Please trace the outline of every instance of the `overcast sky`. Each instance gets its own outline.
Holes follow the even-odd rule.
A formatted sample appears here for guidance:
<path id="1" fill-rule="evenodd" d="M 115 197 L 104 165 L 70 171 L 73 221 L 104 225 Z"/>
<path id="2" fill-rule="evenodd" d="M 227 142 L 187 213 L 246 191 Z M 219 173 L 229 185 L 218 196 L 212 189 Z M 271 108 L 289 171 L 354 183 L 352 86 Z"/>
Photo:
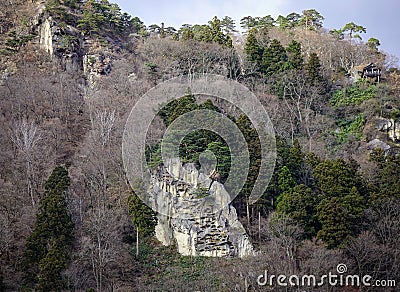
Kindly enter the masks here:
<path id="1" fill-rule="evenodd" d="M 399 28 L 400 16 L 400 0 L 337 0 L 333 1 L 321 0 L 172 0 L 168 1 L 154 0 L 109 0 L 119 4 L 123 11 L 127 12 L 133 16 L 138 16 L 146 25 L 163 23 L 167 26 L 172 26 L 177 29 L 183 24 L 205 24 L 215 16 L 221 17 L 230 16 L 235 20 L 238 27 L 241 18 L 245 16 L 260 16 L 271 15 L 275 18 L 280 14 L 285 16 L 292 12 L 300 13 L 304 10 L 314 8 L 325 17 L 324 26 L 329 29 L 336 28 L 341 28 L 347 23 L 352 21 L 367 28 L 367 34 L 361 34 L 364 41 L 371 37 L 379 38 L 381 45 L 380 49 L 400 58 L 400 32 Z"/>

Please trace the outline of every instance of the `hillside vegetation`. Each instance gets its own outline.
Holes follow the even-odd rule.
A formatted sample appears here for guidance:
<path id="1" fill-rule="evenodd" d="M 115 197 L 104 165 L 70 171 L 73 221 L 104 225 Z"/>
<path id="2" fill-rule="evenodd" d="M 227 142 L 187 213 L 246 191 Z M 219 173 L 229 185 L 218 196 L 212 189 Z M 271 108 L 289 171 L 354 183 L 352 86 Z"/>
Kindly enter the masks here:
<path id="1" fill-rule="evenodd" d="M 0 291 L 221 291 L 263 291 L 256 278 L 266 270 L 271 274 L 323 274 L 335 270 L 338 263 L 346 263 L 349 274 L 370 275 L 375 279 L 392 279 L 400 284 L 400 147 L 400 71 L 395 66 L 395 58 L 380 50 L 378 38 L 362 39 L 367 28 L 351 22 L 340 28 L 329 30 L 323 27 L 324 16 L 313 9 L 274 18 L 269 15 L 260 17 L 248 16 L 236 22 L 228 16 L 221 19 L 214 17 L 207 24 L 183 25 L 179 28 L 168 27 L 163 24 L 144 24 L 139 17 L 129 15 L 107 0 L 52 0 L 44 1 L 0 0 L 0 135 Z M 267 110 L 276 134 L 277 159 L 273 176 L 267 190 L 255 204 L 250 205 L 249 198 L 260 167 L 261 147 L 257 132 L 248 117 L 235 107 L 215 97 L 194 96 L 190 93 L 164 106 L 157 115 L 147 135 L 146 155 L 150 166 L 155 168 L 161 163 L 160 140 L 166 128 L 179 116 L 197 109 L 208 109 L 226 114 L 242 132 L 247 142 L 250 156 L 250 170 L 245 186 L 232 204 L 258 252 L 257 256 L 243 259 L 229 258 L 186 257 L 179 255 L 174 247 L 164 247 L 154 238 L 155 214 L 140 201 L 127 183 L 121 155 L 122 134 L 129 112 L 142 95 L 157 84 L 174 77 L 194 74 L 218 74 L 239 82 L 252 90 Z M 216 155 L 222 183 L 227 178 L 231 165 L 229 148 L 221 137 L 210 131 L 200 130 L 186 136 L 180 147 L 181 161 L 198 163 L 200 153 L 209 149 Z M 361 78 L 358 70 L 372 63 L 382 70 L 380 78 Z M 332 291 L 333 287 L 322 286 L 319 291 Z"/>

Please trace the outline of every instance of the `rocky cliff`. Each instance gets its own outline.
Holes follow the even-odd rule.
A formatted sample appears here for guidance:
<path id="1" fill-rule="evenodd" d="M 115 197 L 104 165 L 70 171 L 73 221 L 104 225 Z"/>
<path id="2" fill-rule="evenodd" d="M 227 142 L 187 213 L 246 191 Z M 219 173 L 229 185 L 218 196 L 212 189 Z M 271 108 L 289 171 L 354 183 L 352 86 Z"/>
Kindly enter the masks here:
<path id="1" fill-rule="evenodd" d="M 388 139 L 393 141 L 394 142 L 399 142 L 400 140 L 400 120 L 391 118 L 390 119 L 386 118 L 379 117 L 374 121 L 376 130 L 387 133 L 387 137 Z"/>
<path id="2" fill-rule="evenodd" d="M 68 25 L 64 27 L 60 27 L 56 21 L 45 13 L 39 19 L 45 20 L 38 24 L 38 34 L 40 47 L 49 54 L 58 58 L 64 67 L 66 71 L 72 72 L 82 70 L 88 82 L 88 86 L 93 86 L 101 75 L 107 75 L 111 70 L 113 55 L 113 51 L 112 47 L 104 47 L 98 39 L 85 37 L 80 31 L 73 27 Z"/>
<path id="3" fill-rule="evenodd" d="M 214 256 L 219 257 L 232 256 L 245 257 L 253 254 L 253 247 L 242 225 L 238 220 L 235 208 L 228 204 L 231 198 L 221 183 L 212 180 L 201 171 L 197 170 L 194 164 L 186 164 L 182 166 L 179 159 L 171 159 L 152 173 L 150 193 L 158 210 L 161 210 L 156 228 L 156 237 L 165 245 L 176 244 L 179 252 L 184 255 L 201 256 Z"/>

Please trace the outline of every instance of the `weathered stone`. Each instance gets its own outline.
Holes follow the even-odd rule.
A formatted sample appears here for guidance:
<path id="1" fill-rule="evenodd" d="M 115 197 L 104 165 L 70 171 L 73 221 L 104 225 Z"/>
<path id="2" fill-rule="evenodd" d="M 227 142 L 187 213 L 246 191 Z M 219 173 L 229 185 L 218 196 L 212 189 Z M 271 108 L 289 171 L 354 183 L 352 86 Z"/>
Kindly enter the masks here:
<path id="1" fill-rule="evenodd" d="M 54 52 L 53 43 L 52 23 L 52 19 L 53 18 L 49 17 L 39 26 L 39 43 L 41 48 L 52 56 Z"/>
<path id="2" fill-rule="evenodd" d="M 253 248 L 245 231 L 237 217 L 236 210 L 228 204 L 230 200 L 230 196 L 221 183 L 209 179 L 207 175 L 197 170 L 194 164 L 189 163 L 182 166 L 179 159 L 171 159 L 153 173 L 149 192 L 152 197 L 152 201 L 163 214 L 158 214 L 158 223 L 156 227 L 156 237 L 165 245 L 176 243 L 179 253 L 184 255 L 201 256 L 214 256 L 218 257 L 233 256 L 245 257 L 253 254 Z M 209 196 L 203 196 L 206 191 Z"/>
<path id="3" fill-rule="evenodd" d="M 392 147 L 386 143 L 378 139 L 374 139 L 367 144 L 367 149 L 369 150 L 373 150 L 377 148 L 379 148 L 385 151 L 387 151 Z"/>
<path id="4" fill-rule="evenodd" d="M 388 136 L 389 139 L 395 142 L 396 142 L 400 141 L 400 120 L 391 119 L 379 117 L 380 118 L 376 118 L 375 123 L 375 128 L 380 131 L 385 132 L 387 132 Z"/>

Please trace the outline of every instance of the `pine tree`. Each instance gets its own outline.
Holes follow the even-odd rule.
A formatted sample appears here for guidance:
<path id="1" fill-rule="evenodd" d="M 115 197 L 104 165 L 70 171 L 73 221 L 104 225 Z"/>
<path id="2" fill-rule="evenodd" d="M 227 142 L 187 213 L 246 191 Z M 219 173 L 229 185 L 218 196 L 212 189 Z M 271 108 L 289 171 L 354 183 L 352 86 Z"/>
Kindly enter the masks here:
<path id="1" fill-rule="evenodd" d="M 66 196 L 70 182 L 67 170 L 59 165 L 53 171 L 51 175 L 45 184 L 45 192 L 43 197 L 40 201 L 39 209 L 33 231 L 27 240 L 24 256 L 24 267 L 28 282 L 33 283 L 38 282 L 37 291 L 59 290 L 63 282 L 61 272 L 66 268 L 69 258 L 68 251 L 73 241 L 73 223 L 67 209 Z"/>
<path id="2" fill-rule="evenodd" d="M 303 25 L 306 30 L 316 30 L 322 27 L 322 22 L 324 18 L 319 12 L 314 9 L 303 10 L 303 15 L 299 21 L 299 24 Z"/>
<path id="3" fill-rule="evenodd" d="M 209 27 L 211 35 L 211 41 L 227 47 L 232 47 L 232 40 L 230 36 L 223 33 L 223 24 L 220 19 L 219 20 L 216 16 L 210 21 L 209 22 Z"/>

